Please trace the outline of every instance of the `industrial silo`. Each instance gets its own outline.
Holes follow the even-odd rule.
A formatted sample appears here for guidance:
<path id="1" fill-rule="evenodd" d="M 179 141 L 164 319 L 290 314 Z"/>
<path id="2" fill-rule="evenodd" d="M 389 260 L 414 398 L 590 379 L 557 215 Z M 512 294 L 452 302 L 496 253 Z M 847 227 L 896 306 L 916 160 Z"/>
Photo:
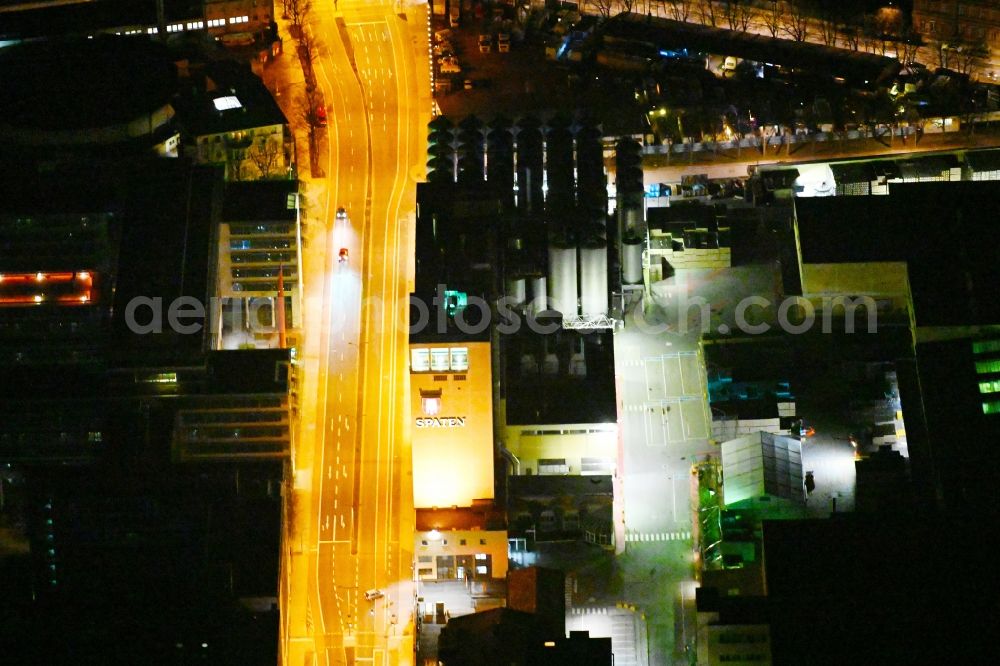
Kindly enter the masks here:
<path id="1" fill-rule="evenodd" d="M 548 306 L 547 291 L 547 281 L 545 276 L 535 276 L 530 279 L 531 285 L 531 300 L 528 305 L 528 311 L 536 315 L 546 310 Z"/>
<path id="2" fill-rule="evenodd" d="M 580 294 L 581 312 L 583 316 L 587 317 L 599 315 L 606 315 L 608 311 L 607 246 L 604 240 L 597 238 L 592 238 L 582 244 L 579 249 L 580 259 Z"/>
<path id="3" fill-rule="evenodd" d="M 640 209 L 635 207 L 626 207 L 622 209 L 623 211 L 622 218 L 623 226 L 627 228 L 633 228 L 638 226 L 641 222 Z"/>
<path id="4" fill-rule="evenodd" d="M 637 284 L 642 282 L 643 275 L 642 266 L 643 240 L 636 234 L 630 230 L 625 235 L 622 240 L 622 260 L 623 282 L 627 284 Z"/>
<path id="5" fill-rule="evenodd" d="M 508 278 L 505 282 L 505 291 L 511 305 L 520 306 L 526 302 L 526 280 L 521 276 L 516 278 Z"/>
<path id="6" fill-rule="evenodd" d="M 548 264 L 549 268 L 548 281 L 549 308 L 560 313 L 565 317 L 572 318 L 577 316 L 578 289 L 577 284 L 577 248 L 563 237 L 552 241 L 549 247 Z"/>

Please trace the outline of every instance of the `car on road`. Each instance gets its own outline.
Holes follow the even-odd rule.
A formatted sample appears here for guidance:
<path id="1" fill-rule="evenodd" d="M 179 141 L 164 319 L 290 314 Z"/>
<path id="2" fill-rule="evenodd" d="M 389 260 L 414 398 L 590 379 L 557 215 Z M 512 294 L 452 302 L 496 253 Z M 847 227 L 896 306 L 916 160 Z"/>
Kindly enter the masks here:
<path id="1" fill-rule="evenodd" d="M 492 39 L 491 35 L 487 34 L 480 34 L 478 38 L 478 45 L 480 53 L 490 53 L 492 49 Z"/>
<path id="2" fill-rule="evenodd" d="M 324 127 L 327 125 L 327 113 L 325 105 L 321 104 L 316 106 L 315 118 L 317 126 Z"/>
<path id="3" fill-rule="evenodd" d="M 498 52 L 505 53 L 510 51 L 510 33 L 499 33 L 497 42 Z"/>
<path id="4" fill-rule="evenodd" d="M 441 58 L 440 63 L 440 69 L 441 73 L 461 73 L 461 68 L 458 62 L 453 56 L 449 58 Z"/>
<path id="5" fill-rule="evenodd" d="M 345 207 L 337 207 L 335 216 L 336 222 L 340 230 L 335 231 L 335 233 L 342 243 L 346 239 L 346 235 L 348 228 L 348 215 Z M 345 247 L 340 247 L 338 254 L 338 262 L 343 264 L 347 262 L 349 258 L 349 250 Z"/>
<path id="6" fill-rule="evenodd" d="M 384 593 L 378 589 L 372 589 L 365 592 L 365 597 L 366 601 L 374 601 L 384 597 Z"/>

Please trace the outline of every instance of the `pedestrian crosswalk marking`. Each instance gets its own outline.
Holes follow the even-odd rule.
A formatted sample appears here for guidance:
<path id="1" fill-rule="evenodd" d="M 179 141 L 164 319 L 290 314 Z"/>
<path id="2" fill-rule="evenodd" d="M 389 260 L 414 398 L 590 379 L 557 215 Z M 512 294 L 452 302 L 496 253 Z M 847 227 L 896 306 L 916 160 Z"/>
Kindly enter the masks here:
<path id="1" fill-rule="evenodd" d="M 670 398 L 655 402 L 622 404 L 623 411 L 633 413 L 640 413 L 647 412 L 663 416 L 666 412 L 667 408 L 701 399 L 701 396 L 671 396 Z"/>
<path id="2" fill-rule="evenodd" d="M 608 615 L 608 607 L 575 607 L 570 609 L 571 615 L 592 615 L 596 614 L 601 615 Z"/>
<path id="3" fill-rule="evenodd" d="M 691 531 L 681 531 L 649 533 L 626 532 L 626 542 L 661 542 L 668 541 L 689 540 L 691 537 Z"/>

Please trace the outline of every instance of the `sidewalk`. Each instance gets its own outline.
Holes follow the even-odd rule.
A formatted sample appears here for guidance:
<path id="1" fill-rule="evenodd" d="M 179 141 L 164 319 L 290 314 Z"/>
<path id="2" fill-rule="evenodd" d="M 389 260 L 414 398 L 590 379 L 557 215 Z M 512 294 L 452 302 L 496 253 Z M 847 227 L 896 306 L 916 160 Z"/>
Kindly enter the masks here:
<path id="1" fill-rule="evenodd" d="M 774 152 L 774 147 L 769 147 L 766 156 L 757 148 L 742 148 L 738 153 L 735 148 L 673 155 L 644 154 L 643 167 L 646 185 L 662 182 L 679 182 L 682 176 L 691 173 L 708 173 L 709 178 L 742 178 L 748 175 L 747 168 L 751 165 L 856 160 L 897 155 L 912 155 L 963 150 L 1000 147 L 1000 129 L 983 128 L 971 136 L 964 131 L 942 134 L 924 134 L 917 144 L 911 136 L 904 142 L 898 137 L 894 137 L 888 146 L 873 139 L 859 139 L 854 142 L 855 149 L 845 150 L 841 141 L 804 142 L 781 148 L 780 152 Z M 607 161 L 609 171 L 614 171 L 614 161 Z"/>
<path id="2" fill-rule="evenodd" d="M 312 652 L 309 639 L 312 630 L 308 596 L 309 583 L 308 556 L 304 550 L 311 537 L 308 519 L 312 514 L 312 484 L 316 430 L 318 420 L 319 369 L 321 350 L 320 324 L 323 311 L 323 292 L 327 239 L 325 218 L 326 180 L 312 178 L 309 172 L 308 143 L 305 124 L 299 100 L 304 88 L 304 77 L 296 53 L 296 46 L 287 29 L 287 21 L 278 21 L 284 51 L 263 70 L 263 80 L 285 115 L 295 142 L 295 157 L 300 196 L 302 243 L 300 250 L 300 267 L 303 284 L 301 325 L 297 368 L 300 386 L 297 418 L 293 420 L 291 475 L 287 488 L 288 519 L 283 526 L 282 565 L 282 656 L 285 663 L 294 663 Z"/>
<path id="3" fill-rule="evenodd" d="M 614 0 L 609 12 L 611 17 L 624 10 L 627 4 L 633 12 L 677 20 L 670 2 L 653 2 L 649 0 L 637 3 Z M 872 49 L 864 48 L 865 40 L 861 38 L 858 49 L 853 49 L 839 32 L 829 46 L 890 57 L 898 57 L 891 42 L 887 42 L 884 54 L 881 48 L 876 48 L 877 40 L 872 40 Z M 711 21 L 707 19 L 700 3 L 690 2 L 677 2 L 677 11 L 682 11 L 686 6 L 688 13 L 685 22 L 711 26 Z M 822 38 L 823 31 L 821 23 L 816 17 L 809 17 L 805 42 L 820 45 L 827 45 Z M 933 70 L 939 65 L 937 52 L 929 46 L 923 46 L 916 50 L 915 60 Z M 771 31 L 763 20 L 763 12 L 758 8 L 745 32 L 772 38 Z M 722 29 L 730 29 L 724 6 L 729 3 L 714 2 L 715 27 Z M 982 70 L 977 78 L 983 81 L 993 81 L 988 76 L 991 71 L 1000 72 L 1000 61 L 993 58 L 984 60 Z M 780 39 L 790 39 L 791 35 L 788 29 L 788 19 L 782 19 L 776 37 Z M 883 4 L 892 5 L 888 2 Z"/>

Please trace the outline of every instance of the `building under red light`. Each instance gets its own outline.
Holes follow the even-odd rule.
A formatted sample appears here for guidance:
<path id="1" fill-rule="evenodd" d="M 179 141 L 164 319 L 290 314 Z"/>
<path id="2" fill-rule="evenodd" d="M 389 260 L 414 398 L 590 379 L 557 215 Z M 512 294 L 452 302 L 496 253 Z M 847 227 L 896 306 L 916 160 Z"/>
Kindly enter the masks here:
<path id="1" fill-rule="evenodd" d="M 68 306 L 91 305 L 100 300 L 99 291 L 96 286 L 99 276 L 91 271 L 77 271 L 14 273 L 0 273 L 0 307 L 50 305 Z"/>

